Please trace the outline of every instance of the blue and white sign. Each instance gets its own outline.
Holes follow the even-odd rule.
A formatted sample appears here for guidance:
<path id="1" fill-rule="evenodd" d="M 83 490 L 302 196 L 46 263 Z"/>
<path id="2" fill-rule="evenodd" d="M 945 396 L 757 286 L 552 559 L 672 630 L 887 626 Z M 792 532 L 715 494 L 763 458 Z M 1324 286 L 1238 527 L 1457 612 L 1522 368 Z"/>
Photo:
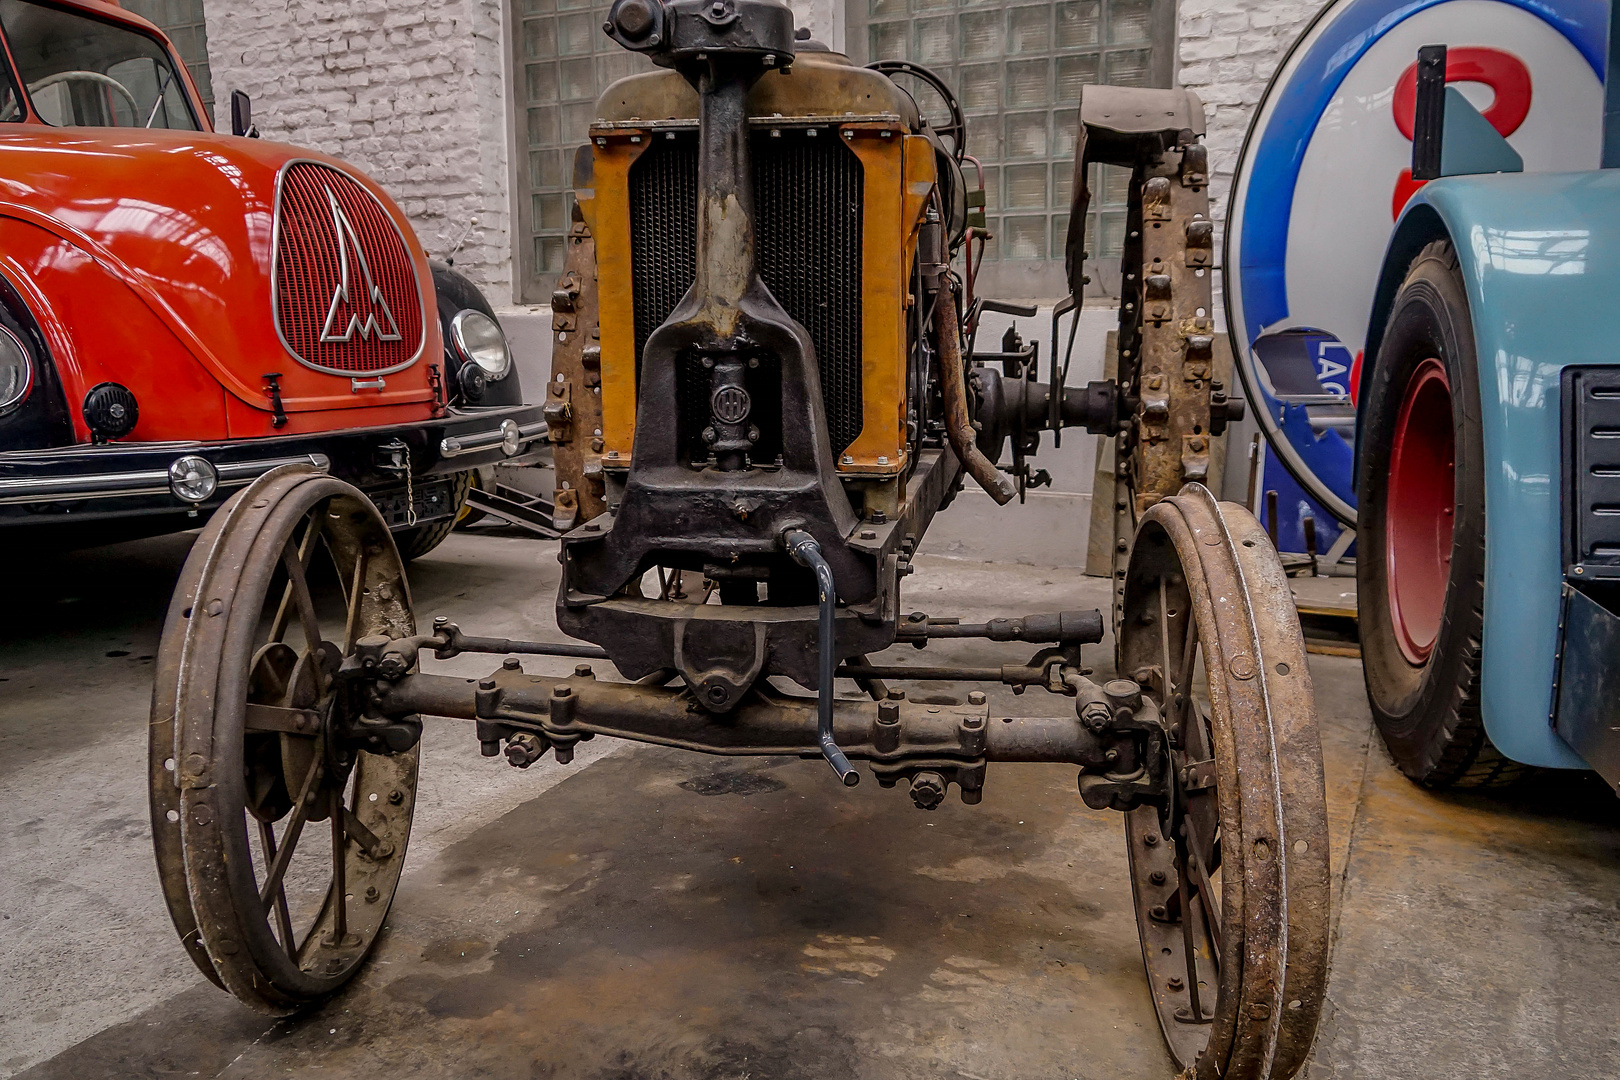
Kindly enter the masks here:
<path id="1" fill-rule="evenodd" d="M 1261 424 L 1279 457 L 1315 502 L 1345 523 L 1354 523 L 1353 458 L 1355 386 L 1376 283 L 1390 232 L 1415 185 L 1410 174 L 1416 54 L 1424 44 L 1448 45 L 1447 79 L 1475 105 L 1524 159 L 1526 172 L 1590 169 L 1598 166 L 1602 125 L 1602 84 L 1609 6 L 1601 0 L 1337 0 L 1326 7 L 1288 53 L 1261 102 L 1241 153 L 1229 206 L 1224 285 L 1235 354 Z"/>

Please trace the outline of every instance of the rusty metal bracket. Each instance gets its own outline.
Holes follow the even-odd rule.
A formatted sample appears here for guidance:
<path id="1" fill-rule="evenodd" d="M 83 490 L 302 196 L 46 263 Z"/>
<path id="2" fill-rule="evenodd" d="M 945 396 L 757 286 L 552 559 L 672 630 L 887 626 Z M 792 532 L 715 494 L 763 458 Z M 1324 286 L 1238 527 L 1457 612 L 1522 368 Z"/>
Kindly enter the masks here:
<path id="1" fill-rule="evenodd" d="M 602 449 L 601 355 L 595 243 L 576 203 L 568 241 L 565 270 L 553 295 L 553 373 L 544 408 L 550 431 L 557 485 L 552 501 L 554 507 L 553 524 L 563 533 L 604 513 L 608 507 L 601 461 Z"/>

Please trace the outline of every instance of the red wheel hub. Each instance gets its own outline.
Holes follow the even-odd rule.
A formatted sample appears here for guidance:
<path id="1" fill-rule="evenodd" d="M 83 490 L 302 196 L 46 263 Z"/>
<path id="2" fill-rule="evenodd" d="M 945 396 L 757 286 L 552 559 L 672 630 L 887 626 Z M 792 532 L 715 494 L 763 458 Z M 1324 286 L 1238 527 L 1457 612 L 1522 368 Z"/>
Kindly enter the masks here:
<path id="1" fill-rule="evenodd" d="M 1444 364 L 1433 358 L 1422 361 L 1407 385 L 1394 432 L 1386 512 L 1388 590 L 1392 621 L 1401 651 L 1413 665 L 1423 665 L 1431 654 L 1439 631 L 1450 570 L 1455 513 L 1455 452 L 1451 392 Z"/>

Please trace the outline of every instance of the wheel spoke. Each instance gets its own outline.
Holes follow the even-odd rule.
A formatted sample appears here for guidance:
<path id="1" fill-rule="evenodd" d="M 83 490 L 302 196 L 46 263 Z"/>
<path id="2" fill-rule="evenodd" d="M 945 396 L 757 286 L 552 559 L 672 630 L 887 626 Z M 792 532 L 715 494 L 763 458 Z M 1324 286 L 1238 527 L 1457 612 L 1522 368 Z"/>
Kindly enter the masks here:
<path id="1" fill-rule="evenodd" d="M 319 732 L 321 727 L 321 715 L 314 710 L 281 707 L 250 702 L 247 706 L 245 720 L 245 730 L 249 732 L 279 732 L 295 735 L 312 736 Z"/>
<path id="2" fill-rule="evenodd" d="M 1204 921 L 1211 940 L 1211 956 L 1218 972 L 1221 961 L 1221 923 L 1220 900 L 1212 885 L 1210 873 L 1200 852 L 1201 848 L 1195 827 L 1189 818 L 1187 825 L 1189 834 L 1187 838 L 1188 858 L 1189 867 L 1193 873 Z"/>
<path id="3" fill-rule="evenodd" d="M 361 598 L 363 594 L 365 577 L 369 559 L 367 547 L 362 544 L 356 557 L 355 567 L 349 587 L 343 649 L 344 655 L 348 655 L 353 652 L 359 636 L 359 626 L 361 610 Z"/>
<path id="4" fill-rule="evenodd" d="M 333 895 L 335 914 L 332 941 L 334 947 L 343 948 L 347 937 L 345 868 L 347 843 L 345 832 L 346 809 L 343 803 L 343 788 L 337 785 L 331 792 L 330 818 L 332 827 Z"/>
<path id="5" fill-rule="evenodd" d="M 315 789 L 324 771 L 324 755 L 317 754 L 299 791 L 289 823 L 284 833 L 280 848 L 276 853 L 266 880 L 260 889 L 260 904 L 267 904 L 272 893 L 279 889 L 291 858 L 317 793 Z"/>
<path id="6" fill-rule="evenodd" d="M 1209 756 L 1207 741 L 1203 739 L 1201 715 L 1194 702 L 1192 685 L 1199 645 L 1196 624 L 1189 618 L 1181 665 L 1177 676 L 1176 691 L 1181 697 L 1174 704 L 1177 713 L 1172 717 L 1172 726 L 1182 729 L 1182 747 L 1191 758 L 1202 759 Z M 1200 716 L 1199 723 L 1190 726 L 1197 729 L 1199 745 L 1195 745 L 1189 730 L 1188 720 L 1194 716 Z"/>
<path id="7" fill-rule="evenodd" d="M 311 565 L 318 540 L 323 530 L 326 512 L 331 500 L 323 500 L 316 506 L 315 511 L 310 517 L 310 524 L 299 544 L 298 557 L 299 565 L 306 569 Z M 277 642 L 282 640 L 289 622 L 294 603 L 293 586 L 290 579 L 284 588 L 267 642 Z"/>
<path id="8" fill-rule="evenodd" d="M 283 563 L 288 574 L 288 587 L 291 591 L 305 638 L 306 651 L 315 649 L 322 639 L 318 620 L 303 563 L 290 543 L 283 549 Z"/>
<path id="9" fill-rule="evenodd" d="M 280 931 L 283 944 L 289 955 L 293 955 L 295 940 L 290 915 L 283 885 L 279 881 L 275 889 L 274 912 Z M 277 851 L 272 824 L 261 821 L 259 825 L 262 845 L 266 859 L 269 863 L 274 864 Z"/>
<path id="10" fill-rule="evenodd" d="M 374 859 L 384 858 L 383 841 L 361 822 L 353 810 L 345 808 L 343 812 L 345 820 L 345 827 L 349 835 L 361 849 Z"/>
<path id="11" fill-rule="evenodd" d="M 1170 684 L 1170 656 L 1168 607 L 1166 578 L 1161 575 L 1158 582 L 1158 611 L 1159 633 L 1161 649 L 1160 676 L 1160 683 L 1164 707 L 1174 708 L 1173 689 Z"/>
<path id="12" fill-rule="evenodd" d="M 1175 843 L 1175 865 L 1178 881 L 1177 886 L 1180 903 L 1180 919 L 1182 930 L 1183 949 L 1190 1003 L 1190 1020 L 1195 1023 L 1203 1023 L 1205 1018 L 1202 1006 L 1197 963 L 1196 945 L 1192 922 L 1191 900 L 1188 879 L 1189 874 L 1187 844 L 1179 837 Z"/>

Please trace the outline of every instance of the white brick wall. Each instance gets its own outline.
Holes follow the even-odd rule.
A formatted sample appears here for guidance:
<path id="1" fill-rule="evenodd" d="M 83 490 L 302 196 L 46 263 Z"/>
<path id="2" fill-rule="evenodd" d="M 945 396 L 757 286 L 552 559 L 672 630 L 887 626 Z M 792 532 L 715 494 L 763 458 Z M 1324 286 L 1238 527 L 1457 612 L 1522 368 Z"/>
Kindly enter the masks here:
<path id="1" fill-rule="evenodd" d="M 314 148 L 346 158 L 376 178 L 399 200 L 431 255 L 443 256 L 465 235 L 456 265 L 484 286 L 498 306 L 512 300 L 512 202 L 509 142 L 508 64 L 502 0 L 211 0 L 207 10 L 210 59 L 222 113 L 229 91 L 242 88 L 254 97 L 257 124 L 264 136 Z M 1314 0 L 1179 0 L 1177 75 L 1180 83 L 1200 93 L 1208 113 L 1214 215 L 1223 223 L 1233 168 L 1253 109 L 1286 49 L 1320 7 Z M 836 49 L 844 44 L 844 0 L 790 0 L 800 23 Z"/>
<path id="2" fill-rule="evenodd" d="M 401 204 L 429 253 L 441 258 L 466 235 L 455 263 L 487 289 L 496 304 L 509 300 L 512 290 L 511 200 L 508 193 L 507 112 L 501 0 L 341 0 L 236 0 L 210 3 L 207 12 L 210 60 L 220 102 L 238 88 L 253 95 L 256 124 L 264 137 L 318 149 L 350 161 L 384 185 Z"/>
<path id="3" fill-rule="evenodd" d="M 1255 106 L 1285 52 L 1323 5 L 1312 0 L 1180 0 L 1178 18 L 1178 83 L 1198 93 L 1205 105 L 1208 128 L 1206 143 L 1210 150 L 1212 214 L 1223 225 L 1233 173 Z"/>
<path id="4" fill-rule="evenodd" d="M 498 307 L 513 300 L 513 198 L 509 151 L 508 47 L 501 0 L 213 0 L 207 6 L 209 51 L 216 93 L 223 104 L 232 90 L 241 89 L 253 96 L 256 123 L 263 137 L 310 147 L 347 159 L 383 184 L 401 204 L 430 255 L 443 258 L 464 237 L 455 265 L 483 286 Z M 843 44 L 843 0 L 791 0 L 799 21 L 836 49 Z"/>

